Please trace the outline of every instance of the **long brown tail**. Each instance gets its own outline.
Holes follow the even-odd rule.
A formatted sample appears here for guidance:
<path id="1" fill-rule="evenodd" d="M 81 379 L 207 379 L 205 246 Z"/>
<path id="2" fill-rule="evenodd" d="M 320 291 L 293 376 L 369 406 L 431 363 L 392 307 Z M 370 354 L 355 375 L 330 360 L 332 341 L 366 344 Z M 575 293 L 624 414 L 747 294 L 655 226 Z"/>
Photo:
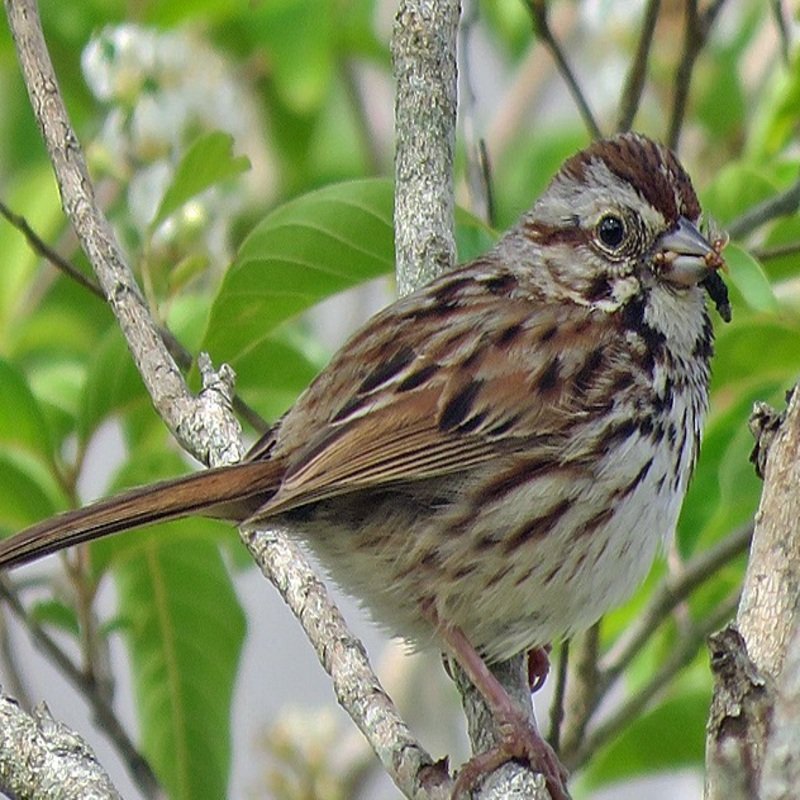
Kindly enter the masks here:
<path id="1" fill-rule="evenodd" d="M 195 514 L 227 519 L 238 522 L 250 516 L 276 491 L 280 478 L 278 465 L 269 461 L 254 461 L 198 472 L 190 475 L 141 487 L 95 503 L 84 508 L 67 512 L 32 526 L 0 542 L 0 570 L 15 567 L 66 547 L 126 530 Z"/>

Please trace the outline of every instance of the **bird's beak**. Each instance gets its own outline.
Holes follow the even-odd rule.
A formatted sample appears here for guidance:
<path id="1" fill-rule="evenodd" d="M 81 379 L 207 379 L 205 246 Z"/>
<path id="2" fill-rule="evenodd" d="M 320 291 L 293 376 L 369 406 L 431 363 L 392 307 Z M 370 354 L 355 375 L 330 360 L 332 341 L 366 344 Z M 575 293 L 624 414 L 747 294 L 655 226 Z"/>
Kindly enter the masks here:
<path id="1" fill-rule="evenodd" d="M 675 227 L 657 239 L 654 257 L 662 278 L 672 283 L 686 287 L 699 284 L 714 271 L 726 267 L 720 251 L 726 242 L 723 238 L 711 244 L 690 220 L 684 217 L 680 217 Z"/>

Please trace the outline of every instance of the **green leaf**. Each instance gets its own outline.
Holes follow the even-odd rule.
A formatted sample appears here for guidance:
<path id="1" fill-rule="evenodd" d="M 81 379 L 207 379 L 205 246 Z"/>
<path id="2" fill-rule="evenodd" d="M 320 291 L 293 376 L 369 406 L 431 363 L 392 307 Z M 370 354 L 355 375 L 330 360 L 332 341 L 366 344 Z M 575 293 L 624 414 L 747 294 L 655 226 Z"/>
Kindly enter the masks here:
<path id="1" fill-rule="evenodd" d="M 1 443 L 21 445 L 31 451 L 47 458 L 51 456 L 52 450 L 46 422 L 37 400 L 33 394 L 24 376 L 10 362 L 0 359 L 0 439 Z"/>
<path id="2" fill-rule="evenodd" d="M 231 757 L 231 702 L 245 631 L 245 621 L 216 543 L 193 536 L 194 521 L 186 520 L 125 537 L 126 552 L 119 552 L 114 564 L 120 615 L 127 623 L 124 629 L 131 660 L 142 749 L 173 800 L 226 797 Z"/>
<path id="3" fill-rule="evenodd" d="M 778 307 L 778 303 L 766 274 L 760 263 L 747 251 L 732 242 L 725 248 L 725 259 L 730 271 L 730 280 L 736 286 L 745 302 L 752 308 L 757 311 L 775 312 Z"/>
<path id="4" fill-rule="evenodd" d="M 2 268 L 0 272 L 0 341 L 3 345 L 3 352 L 8 353 L 8 343 L 16 340 L 19 335 L 17 326 L 30 316 L 30 308 L 25 298 L 30 289 L 30 280 L 41 266 L 39 256 L 33 252 L 20 232 L 0 217 L 0 251 L 2 255 Z M 50 166 L 43 163 L 32 169 L 18 171 L 12 180 L 3 172 L 3 200 L 11 210 L 24 216 L 29 225 L 46 241 L 55 241 L 59 227 L 64 223 Z M 11 155 L 5 148 L 6 143 L 4 139 L 3 161 L 9 165 L 15 164 Z M 4 92 L 4 114 L 8 113 L 9 93 Z"/>
<path id="5" fill-rule="evenodd" d="M 242 360 L 269 340 L 277 326 L 331 295 L 375 277 L 392 272 L 394 265 L 392 217 L 392 183 L 383 178 L 332 185 L 300 197 L 274 210 L 261 221 L 243 243 L 234 263 L 226 275 L 211 310 L 203 349 L 211 353 L 215 360 L 225 360 L 238 370 Z"/>
<path id="6" fill-rule="evenodd" d="M 140 376 L 135 367 L 125 344 L 118 330 L 112 329 L 96 347 L 96 353 L 90 364 L 81 400 L 78 422 L 78 432 L 84 441 L 88 439 L 99 424 L 111 415 L 136 403 L 148 402 L 148 397 Z"/>
<path id="7" fill-rule="evenodd" d="M 75 610 L 59 600 L 50 599 L 36 602 L 31 607 L 31 615 L 32 619 L 42 624 L 46 624 L 57 628 L 78 639 L 80 632 L 80 626 Z"/>
<path id="8" fill-rule="evenodd" d="M 701 192 L 701 204 L 703 209 L 722 225 L 727 224 L 740 214 L 777 193 L 778 187 L 766 168 L 742 162 L 735 162 L 727 165 L 716 173 L 713 182 Z"/>
<path id="9" fill-rule="evenodd" d="M 243 354 L 236 364 L 237 384 L 248 403 L 265 419 L 275 419 L 287 409 L 318 372 L 320 364 L 312 360 L 283 334 L 283 329 L 272 336 L 263 338 L 257 346 Z"/>
<path id="10" fill-rule="evenodd" d="M 37 363 L 28 369 L 31 388 L 40 403 L 43 415 L 51 432 L 54 448 L 57 452 L 66 438 L 73 435 L 86 372 L 85 365 L 77 358 L 67 358 L 54 354 L 52 358 Z"/>
<path id="11" fill-rule="evenodd" d="M 304 0 L 282 0 L 278 2 L 260 4 L 251 16 L 260 36 L 259 43 L 269 54 L 272 81 L 281 98 L 295 114 L 313 114 L 323 102 L 331 80 L 336 71 L 334 67 L 334 37 L 340 17 L 334 3 L 328 0 L 309 3 Z"/>
<path id="12" fill-rule="evenodd" d="M 0 528 L 10 533 L 52 515 L 68 505 L 62 489 L 53 476 L 49 464 L 45 465 L 40 458 L 21 451 L 17 446 L 5 447 L 0 446 Z"/>
<path id="13" fill-rule="evenodd" d="M 233 156 L 233 136 L 219 131 L 215 131 L 201 136 L 189 147 L 177 167 L 174 179 L 166 191 L 150 227 L 153 231 L 169 216 L 187 201 L 212 186 L 226 179 L 237 175 L 249 169 L 250 163 L 246 156 Z"/>
<path id="14" fill-rule="evenodd" d="M 497 233 L 481 219 L 459 206 L 455 210 L 456 234 L 456 240 L 459 263 L 465 263 L 485 253 L 495 242 L 497 238 Z"/>
<path id="15" fill-rule="evenodd" d="M 706 717 L 708 712 L 709 696 L 707 691 L 693 690 L 667 700 L 652 710 L 637 717 L 611 745 L 595 755 L 580 780 L 580 784 L 587 788 L 594 788 L 638 775 L 702 764 L 704 750 Z"/>

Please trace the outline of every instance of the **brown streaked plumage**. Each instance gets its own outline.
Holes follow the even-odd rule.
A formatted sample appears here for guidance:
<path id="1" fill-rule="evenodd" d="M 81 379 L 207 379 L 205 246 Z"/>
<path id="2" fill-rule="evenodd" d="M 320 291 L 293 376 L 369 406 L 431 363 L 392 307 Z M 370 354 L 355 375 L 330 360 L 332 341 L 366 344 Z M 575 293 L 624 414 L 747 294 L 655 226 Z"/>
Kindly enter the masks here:
<path id="1" fill-rule="evenodd" d="M 11 567 L 70 544 L 175 516 L 205 513 L 252 527 L 279 521 L 303 539 L 344 588 L 360 598 L 378 622 L 416 646 L 446 645 L 490 701 L 497 719 L 514 731 L 497 750 L 477 758 L 458 785 L 511 756 L 526 756 L 546 772 L 553 797 L 566 797 L 557 761 L 487 674 L 483 662 L 504 659 L 585 627 L 630 593 L 646 573 L 659 546 L 672 534 L 697 454 L 706 406 L 713 332 L 705 305 L 706 291 L 724 316 L 730 315 L 724 285 L 718 276 L 722 238 L 710 244 L 698 231 L 700 208 L 689 178 L 670 151 L 639 135 L 628 134 L 595 143 L 566 162 L 532 210 L 485 255 L 387 307 L 355 334 L 273 429 L 253 447 L 244 463 L 140 489 L 40 524 L 0 543 L 0 566 Z"/>

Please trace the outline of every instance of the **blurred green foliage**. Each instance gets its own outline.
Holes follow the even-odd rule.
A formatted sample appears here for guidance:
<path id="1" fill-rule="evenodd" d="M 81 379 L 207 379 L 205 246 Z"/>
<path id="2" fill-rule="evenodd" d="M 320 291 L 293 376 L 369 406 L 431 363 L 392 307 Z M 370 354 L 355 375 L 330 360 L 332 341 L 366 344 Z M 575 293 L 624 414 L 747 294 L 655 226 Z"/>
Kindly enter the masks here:
<path id="1" fill-rule="evenodd" d="M 89 156 L 101 196 L 156 314 L 194 354 L 202 348 L 237 368 L 239 393 L 270 420 L 280 414 L 320 367 L 325 351 L 303 313 L 328 296 L 392 271 L 390 9 L 372 0 L 277 0 L 244 4 L 222 0 L 64 3 L 42 2 L 44 28 L 72 120 Z M 30 251 L 19 231 L 2 222 L 0 233 L 0 529 L 9 532 L 78 502 L 77 485 L 87 447 L 101 425 L 116 420 L 127 450 L 109 489 L 176 474 L 186 466 L 156 418 L 107 307 Z M 215 523 L 190 523 L 93 545 L 91 582 L 113 574 L 119 594 L 118 616 L 102 629 L 123 632 L 133 666 L 141 745 L 172 798 L 223 797 L 230 769 L 230 703 L 246 625 L 217 543 L 227 536 Z M 779 403 L 800 372 L 800 219 L 796 213 L 770 222 L 730 248 L 733 323 L 718 325 L 711 412 L 701 459 L 679 526 L 676 557 L 689 558 L 753 517 L 761 487 L 746 459 L 751 445 L 745 418 L 757 398 Z M 684 133 L 684 158 L 708 211 L 723 226 L 799 180 L 800 62 L 793 47 L 785 64 L 768 4 L 749 0 L 728 11 L 698 60 Z M 478 122 L 489 138 L 497 228 L 510 224 L 538 193 L 563 159 L 586 142 L 587 136 L 550 66 L 530 68 L 538 52 L 522 2 L 481 2 L 481 36 L 492 54 L 492 100 Z M 58 195 L 18 71 L 8 29 L 0 29 L 0 199 L 88 274 L 60 213 Z M 598 755 L 583 776 L 586 787 L 648 772 L 702 763 L 702 722 L 711 684 L 701 655 L 625 733 Z M 615 117 L 616 88 L 635 46 L 639 21 L 612 1 L 599 18 L 590 8 L 582 18 L 582 68 L 588 95 L 606 129 Z M 656 137 L 666 129 L 680 15 L 667 9 L 657 32 L 637 127 Z M 628 671 L 629 691 L 635 691 L 674 645 L 680 627 L 674 618 L 663 625 Z M 741 562 L 724 568 L 682 611 L 699 620 L 741 581 Z M 661 563 L 636 597 L 604 622 L 606 648 L 635 619 L 665 567 Z M 460 210 L 458 236 L 462 258 L 474 256 L 492 240 L 489 227 Z M 77 617 L 69 602 L 55 594 L 37 604 L 38 619 L 77 635 Z M 479 57 L 470 52 L 461 66 L 473 79 L 485 71 Z M 754 66 L 755 44 L 770 51 Z"/>

